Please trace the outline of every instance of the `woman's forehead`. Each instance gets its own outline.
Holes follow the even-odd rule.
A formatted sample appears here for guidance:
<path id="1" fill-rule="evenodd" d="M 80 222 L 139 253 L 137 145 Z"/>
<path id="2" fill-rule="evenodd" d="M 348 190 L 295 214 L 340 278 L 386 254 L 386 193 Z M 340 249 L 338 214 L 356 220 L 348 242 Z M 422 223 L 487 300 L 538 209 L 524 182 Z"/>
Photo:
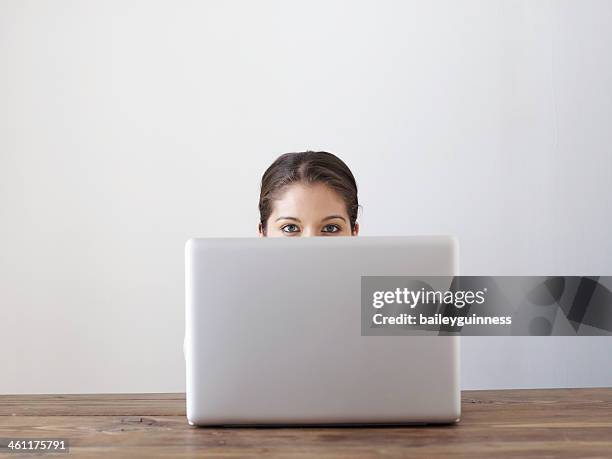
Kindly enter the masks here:
<path id="1" fill-rule="evenodd" d="M 286 216 L 297 217 L 297 214 L 313 216 L 321 216 L 326 217 L 332 213 L 346 215 L 346 206 L 341 196 L 330 187 L 322 183 L 310 184 L 297 183 L 288 186 L 278 197 L 273 203 L 272 213 L 276 216 L 287 213 Z"/>

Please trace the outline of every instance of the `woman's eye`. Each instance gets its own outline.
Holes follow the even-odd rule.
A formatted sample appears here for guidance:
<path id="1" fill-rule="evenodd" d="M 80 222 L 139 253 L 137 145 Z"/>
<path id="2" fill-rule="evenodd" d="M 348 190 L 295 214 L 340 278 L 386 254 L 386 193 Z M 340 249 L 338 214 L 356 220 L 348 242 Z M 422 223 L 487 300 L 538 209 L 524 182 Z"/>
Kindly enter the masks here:
<path id="1" fill-rule="evenodd" d="M 293 224 L 290 224 L 286 225 L 281 228 L 283 232 L 288 233 L 294 233 L 299 232 L 299 229 L 297 225 Z"/>
<path id="2" fill-rule="evenodd" d="M 340 229 L 337 225 L 336 225 L 330 224 L 323 227 L 322 232 L 331 233 L 335 233 L 341 230 Z"/>

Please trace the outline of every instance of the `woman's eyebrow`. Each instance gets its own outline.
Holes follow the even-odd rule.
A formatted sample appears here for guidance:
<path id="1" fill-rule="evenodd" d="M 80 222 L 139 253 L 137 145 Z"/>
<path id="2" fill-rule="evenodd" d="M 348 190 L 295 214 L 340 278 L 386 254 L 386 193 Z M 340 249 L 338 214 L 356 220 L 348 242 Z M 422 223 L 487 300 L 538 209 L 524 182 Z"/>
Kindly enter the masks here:
<path id="1" fill-rule="evenodd" d="M 280 216 L 282 217 L 279 217 L 275 220 L 276 222 L 280 220 L 290 220 L 298 222 L 302 223 L 301 222 L 298 218 L 285 216 Z"/>
<path id="2" fill-rule="evenodd" d="M 346 222 L 346 219 L 340 215 L 332 215 L 327 217 L 322 220 L 323 222 L 329 220 L 336 219 L 340 219 Z"/>

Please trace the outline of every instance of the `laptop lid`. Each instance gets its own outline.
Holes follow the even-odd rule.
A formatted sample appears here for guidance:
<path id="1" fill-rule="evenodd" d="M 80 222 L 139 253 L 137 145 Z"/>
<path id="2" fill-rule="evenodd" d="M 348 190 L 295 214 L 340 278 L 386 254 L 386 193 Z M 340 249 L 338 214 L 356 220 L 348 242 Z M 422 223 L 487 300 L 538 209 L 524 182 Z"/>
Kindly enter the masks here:
<path id="1" fill-rule="evenodd" d="M 457 421 L 460 415 L 459 336 L 361 336 L 360 276 L 442 276 L 458 274 L 458 248 L 454 238 L 446 236 L 413 236 L 409 237 L 357 237 L 192 239 L 186 243 L 186 338 L 185 342 L 187 414 L 190 425 L 252 424 L 441 423 Z"/>

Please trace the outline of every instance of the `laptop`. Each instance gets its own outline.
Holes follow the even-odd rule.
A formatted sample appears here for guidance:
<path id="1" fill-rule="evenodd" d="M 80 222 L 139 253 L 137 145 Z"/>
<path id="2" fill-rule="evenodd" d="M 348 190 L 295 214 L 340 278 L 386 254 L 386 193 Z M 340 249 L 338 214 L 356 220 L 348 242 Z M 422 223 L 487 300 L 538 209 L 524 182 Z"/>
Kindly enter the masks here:
<path id="1" fill-rule="evenodd" d="M 451 236 L 412 236 L 407 237 L 347 237 L 190 239 L 186 245 L 186 333 L 185 338 L 187 419 L 190 425 L 287 425 L 455 423 L 460 417 L 459 336 L 361 336 L 361 276 L 450 276 L 458 274 L 458 246 Z"/>

